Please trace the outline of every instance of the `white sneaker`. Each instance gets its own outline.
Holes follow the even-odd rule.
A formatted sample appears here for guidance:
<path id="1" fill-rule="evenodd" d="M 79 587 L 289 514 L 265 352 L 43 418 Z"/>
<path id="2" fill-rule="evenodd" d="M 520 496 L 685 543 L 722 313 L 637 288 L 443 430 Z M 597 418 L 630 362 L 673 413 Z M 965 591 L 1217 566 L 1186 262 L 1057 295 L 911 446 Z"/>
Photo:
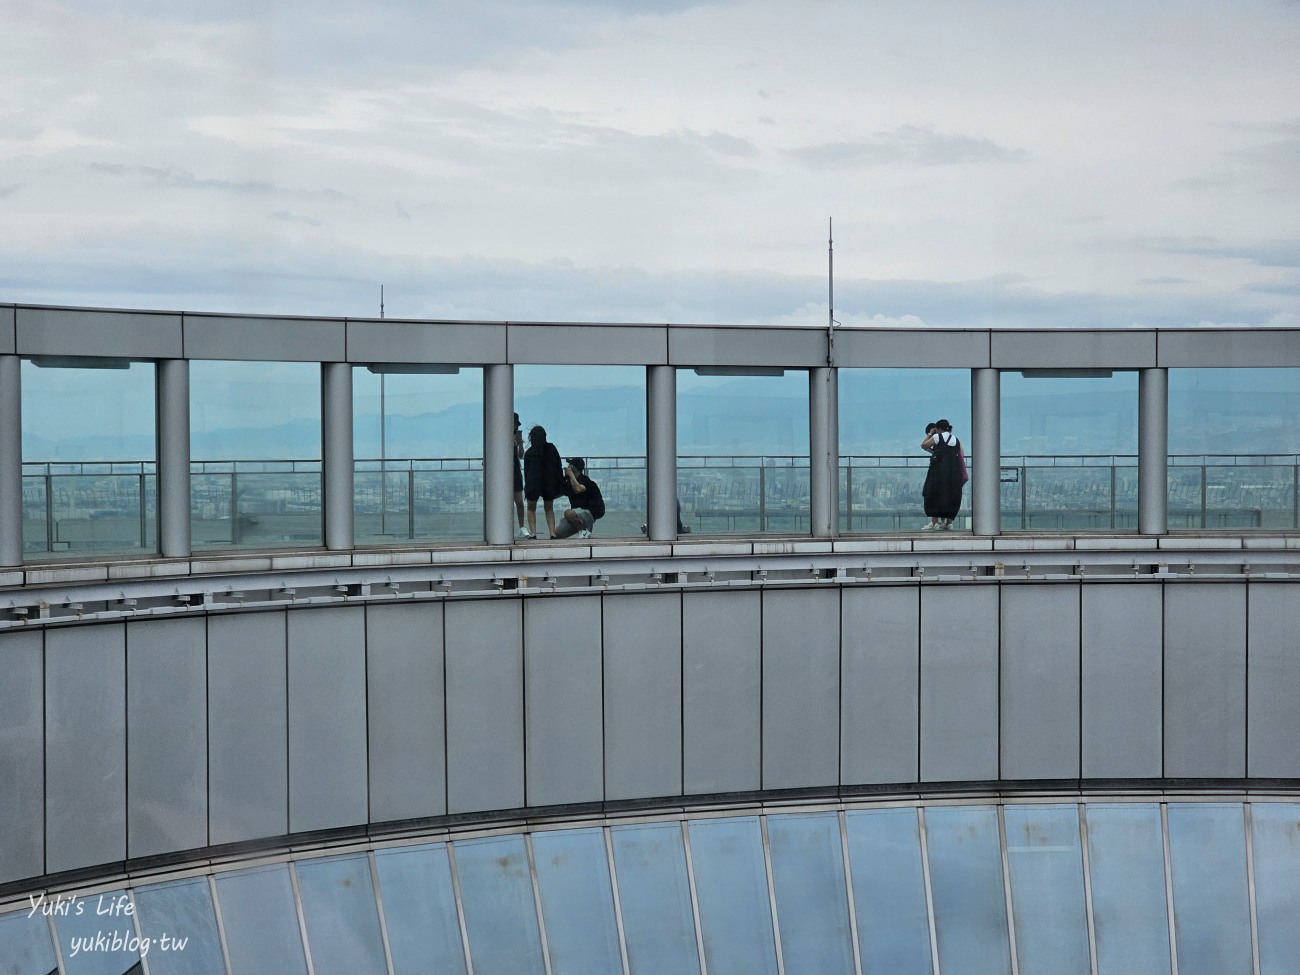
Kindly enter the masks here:
<path id="1" fill-rule="evenodd" d="M 592 537 L 592 532 L 586 529 L 582 529 L 576 534 L 580 538 L 588 538 Z"/>
<path id="2" fill-rule="evenodd" d="M 518 529 L 518 536 L 521 538 L 532 538 L 528 530 L 525 526 L 520 526 Z"/>
<path id="3" fill-rule="evenodd" d="M 951 520 L 947 520 L 939 526 L 944 530 L 951 531 L 952 529 L 952 524 Z"/>
<path id="4" fill-rule="evenodd" d="M 929 531 L 937 529 L 939 527 L 937 523 L 931 522 L 926 524 L 919 530 L 924 531 Z"/>

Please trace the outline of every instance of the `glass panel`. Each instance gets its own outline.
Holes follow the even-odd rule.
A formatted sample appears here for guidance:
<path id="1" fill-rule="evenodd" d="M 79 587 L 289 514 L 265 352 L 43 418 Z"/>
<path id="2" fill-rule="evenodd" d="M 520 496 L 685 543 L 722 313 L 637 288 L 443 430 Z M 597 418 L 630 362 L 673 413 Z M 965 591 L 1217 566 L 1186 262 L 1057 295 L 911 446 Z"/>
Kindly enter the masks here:
<path id="1" fill-rule="evenodd" d="M 49 975 L 56 970 L 56 962 L 49 929 L 48 918 L 38 910 L 29 917 L 29 908 L 18 912 L 0 916 L 0 972 L 4 975 Z"/>
<path id="2" fill-rule="evenodd" d="M 377 852 L 375 858 L 381 891 L 394 975 L 419 975 L 431 971 L 453 975 L 464 975 L 466 968 L 446 846 L 439 844 L 435 846 Z"/>
<path id="3" fill-rule="evenodd" d="M 151 363 L 131 363 L 125 368 L 71 368 L 39 366 L 30 360 L 21 363 L 23 486 L 23 542 L 25 557 L 32 560 L 61 558 L 151 554 L 157 552 L 156 462 L 154 367 Z"/>
<path id="4" fill-rule="evenodd" d="M 1129 975 L 1132 971 L 1160 975 L 1171 971 L 1162 827 L 1158 804 L 1089 804 L 1085 810 L 1098 971 L 1099 975 Z"/>
<path id="5" fill-rule="evenodd" d="M 1001 377 L 1001 443 L 1002 521 L 1004 529 L 1063 530 L 1136 530 L 1137 372 L 1116 372 L 1110 377 L 1028 377 L 1006 371 Z"/>
<path id="6" fill-rule="evenodd" d="M 1300 805 L 1289 803 L 1255 803 L 1251 806 L 1258 933 L 1261 975 L 1288 975 L 1295 970 L 1300 953 L 1300 854 Z"/>
<path id="7" fill-rule="evenodd" d="M 139 960 L 143 944 L 136 931 L 134 909 L 127 893 L 121 890 L 76 898 L 68 914 L 55 916 L 57 937 L 67 975 L 121 975 Z"/>
<path id="8" fill-rule="evenodd" d="M 1169 804 L 1168 817 L 1177 955 L 1179 975 L 1247 975 L 1253 970 L 1246 870 L 1243 806 L 1236 804 Z"/>
<path id="9" fill-rule="evenodd" d="M 383 975 L 387 972 L 368 857 L 363 854 L 303 861 L 295 865 L 307 936 L 315 975 Z"/>
<path id="10" fill-rule="evenodd" d="M 897 975 L 928 975 L 932 972 L 930 937 L 920 845 L 919 824 L 915 808 L 846 812 L 846 824 L 861 958 L 864 971 L 893 973 Z"/>
<path id="11" fill-rule="evenodd" d="M 621 970 L 621 963 L 604 835 L 601 829 L 541 831 L 533 835 L 533 847 L 552 975 L 601 975 Z"/>
<path id="12" fill-rule="evenodd" d="M 1087 975 L 1091 969 L 1088 938 L 1078 809 L 1073 805 L 1026 805 L 1005 807 L 1005 826 L 1019 968 L 1020 975 Z"/>
<path id="13" fill-rule="evenodd" d="M 611 828 L 625 939 L 631 975 L 658 975 L 669 972 L 685 975 L 700 972 L 684 847 L 680 824 L 670 824 Z"/>
<path id="14" fill-rule="evenodd" d="M 140 888 L 134 894 L 141 931 L 151 942 L 147 957 L 150 975 L 224 975 L 225 969 L 209 884 L 206 877 Z"/>
<path id="15" fill-rule="evenodd" d="M 481 540 L 483 536 L 483 474 L 482 369 L 462 367 L 457 374 L 377 374 L 362 366 L 353 370 L 354 422 L 354 527 L 357 544 L 399 544 L 414 540 Z"/>
<path id="16" fill-rule="evenodd" d="M 276 548 L 323 545 L 322 524 L 320 365 L 311 363 L 197 361 L 190 364 L 191 474 L 192 543 L 195 549 Z"/>
<path id="17" fill-rule="evenodd" d="M 498 838 L 457 842 L 453 847 L 472 961 L 475 975 L 539 975 L 545 971 L 527 852 L 521 835 Z"/>
<path id="18" fill-rule="evenodd" d="M 751 534 L 757 532 L 809 533 L 809 430 L 808 377 L 806 371 L 791 371 L 783 376 L 700 376 L 691 370 L 677 370 L 678 491 L 684 525 L 698 532 Z"/>
<path id="19" fill-rule="evenodd" d="M 1169 524 L 1171 529 L 1289 529 L 1300 527 L 1297 487 L 1300 477 L 1300 431 L 1293 419 L 1300 414 L 1300 368 L 1191 368 L 1169 370 Z"/>
<path id="20" fill-rule="evenodd" d="M 840 497 L 840 529 L 845 532 L 912 531 L 929 522 L 923 515 L 922 489 L 931 457 L 919 447 L 927 424 L 941 418 L 948 419 L 964 446 L 968 444 L 970 428 L 970 370 L 949 369 L 874 369 L 848 368 L 839 370 Z M 955 529 L 969 528 L 969 509 L 954 520 Z"/>
<path id="21" fill-rule="evenodd" d="M 926 829 L 932 893 L 941 970 L 962 972 L 966 975 L 1003 975 L 1010 971 L 1010 951 L 997 816 L 994 807 L 933 807 L 925 810 Z"/>
<path id="22" fill-rule="evenodd" d="M 515 407 L 519 414 L 525 449 L 529 446 L 529 433 L 534 426 L 542 426 L 563 459 L 578 455 L 585 460 L 588 476 L 598 485 L 605 504 L 606 514 L 596 522 L 595 533 L 604 536 L 638 536 L 646 518 L 646 380 L 644 367 L 546 366 L 516 366 L 515 371 Z M 546 535 L 545 505 L 539 502 L 536 515 L 539 537 Z M 557 519 L 571 505 L 562 494 L 553 504 Z"/>
<path id="23" fill-rule="evenodd" d="M 838 815 L 833 813 L 809 815 L 780 815 L 768 817 L 767 826 L 785 975 L 852 975 L 854 967 L 840 829 Z"/>
<path id="24" fill-rule="evenodd" d="M 232 975 L 262 975 L 271 971 L 292 975 L 306 972 L 302 941 L 288 868 L 284 864 L 217 876 L 216 884 Z"/>
<path id="25" fill-rule="evenodd" d="M 775 946 L 760 827 L 757 818 L 742 818 L 694 821 L 690 824 L 689 833 L 706 967 L 710 975 L 776 975 Z"/>

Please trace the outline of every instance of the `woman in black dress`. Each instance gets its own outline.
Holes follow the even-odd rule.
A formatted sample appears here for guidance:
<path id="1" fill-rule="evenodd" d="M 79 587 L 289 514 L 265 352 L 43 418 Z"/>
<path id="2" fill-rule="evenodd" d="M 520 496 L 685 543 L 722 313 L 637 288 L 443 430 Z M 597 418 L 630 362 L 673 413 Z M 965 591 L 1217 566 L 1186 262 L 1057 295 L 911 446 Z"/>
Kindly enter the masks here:
<path id="1" fill-rule="evenodd" d="M 953 520 L 960 509 L 964 482 L 961 475 L 960 442 L 955 436 L 948 420 L 942 419 L 927 427 L 926 436 L 920 446 L 932 454 L 923 489 L 924 511 L 931 520 L 922 530 L 951 530 Z"/>
<path id="2" fill-rule="evenodd" d="M 524 491 L 528 508 L 527 516 L 529 538 L 536 538 L 536 511 L 538 499 L 542 499 L 549 535 L 554 538 L 556 529 L 553 501 L 562 493 L 563 477 L 560 457 L 557 448 L 547 441 L 545 429 L 538 424 L 529 431 L 529 446 L 523 457 Z"/>

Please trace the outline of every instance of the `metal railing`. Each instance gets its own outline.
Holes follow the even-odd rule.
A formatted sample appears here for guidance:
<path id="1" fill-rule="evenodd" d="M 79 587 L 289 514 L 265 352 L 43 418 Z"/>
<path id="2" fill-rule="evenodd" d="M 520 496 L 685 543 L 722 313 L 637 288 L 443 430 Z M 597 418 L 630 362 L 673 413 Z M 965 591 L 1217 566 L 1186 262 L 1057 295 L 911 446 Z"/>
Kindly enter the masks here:
<path id="1" fill-rule="evenodd" d="M 91 555 L 136 554 L 157 551 L 157 464 L 153 461 L 23 463 L 23 532 L 25 552 L 36 558 L 73 552 Z M 322 466 L 320 460 L 222 460 L 191 463 L 192 534 L 195 548 L 317 546 L 322 543 Z M 395 544 L 403 541 L 483 538 L 482 458 L 358 459 L 354 466 L 354 518 L 358 544 Z M 1002 526 L 1004 530 L 1135 530 L 1138 517 L 1136 455 L 1005 455 L 1000 464 Z M 1223 529 L 1300 531 L 1300 454 L 1196 455 L 1168 457 L 1168 516 L 1170 530 Z M 682 522 L 700 532 L 804 532 L 809 524 L 809 459 L 800 455 L 679 455 L 678 488 Z M 840 458 L 840 531 L 851 533 L 906 531 L 919 527 L 922 517 L 921 489 L 929 459 L 923 455 L 853 455 Z M 589 472 L 601 486 L 608 510 L 600 534 L 637 536 L 646 512 L 646 457 L 620 455 L 587 457 Z M 965 510 L 956 526 L 970 525 Z"/>

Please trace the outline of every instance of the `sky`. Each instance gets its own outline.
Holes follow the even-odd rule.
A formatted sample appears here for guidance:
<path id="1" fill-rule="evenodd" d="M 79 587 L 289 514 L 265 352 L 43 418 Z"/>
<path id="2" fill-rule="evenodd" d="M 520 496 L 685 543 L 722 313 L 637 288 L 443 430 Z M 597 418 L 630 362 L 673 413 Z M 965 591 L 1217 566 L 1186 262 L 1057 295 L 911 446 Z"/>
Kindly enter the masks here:
<path id="1" fill-rule="evenodd" d="M 0 302 L 323 316 L 378 316 L 382 283 L 387 318 L 826 325 L 828 219 L 835 219 L 835 318 L 844 325 L 1019 326 L 1300 325 L 1300 0 L 1096 0 L 1085 5 L 1014 0 L 730 0 L 495 0 L 324 4 L 295 0 L 0 0 Z"/>

